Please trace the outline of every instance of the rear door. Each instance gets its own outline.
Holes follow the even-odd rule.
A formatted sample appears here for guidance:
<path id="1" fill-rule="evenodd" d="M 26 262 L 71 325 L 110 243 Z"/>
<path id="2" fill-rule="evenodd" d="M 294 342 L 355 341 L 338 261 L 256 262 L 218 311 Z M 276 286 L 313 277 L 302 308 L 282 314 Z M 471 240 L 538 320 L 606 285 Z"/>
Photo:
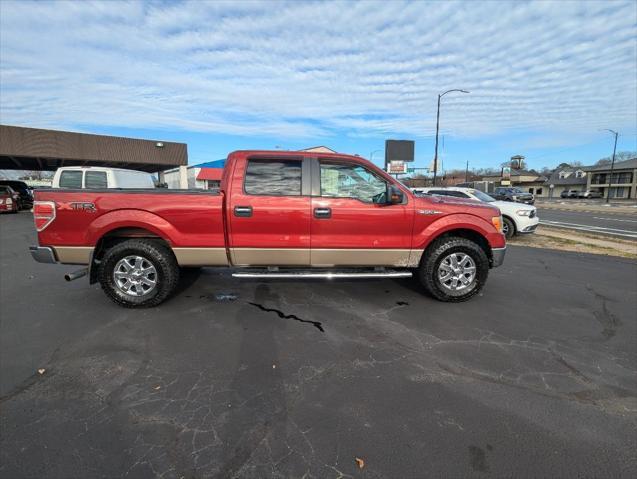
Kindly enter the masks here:
<path id="1" fill-rule="evenodd" d="M 312 236 L 312 249 L 311 260 L 312 266 L 322 267 L 337 266 L 408 266 L 410 255 L 414 209 L 407 195 L 403 204 L 389 206 L 384 203 L 388 184 L 387 180 L 361 164 L 339 160 L 319 159 L 313 161 L 313 189 L 311 226 Z"/>
<path id="2" fill-rule="evenodd" d="M 234 264 L 241 266 L 261 265 L 272 266 L 310 266 L 310 217 L 311 209 L 309 163 L 301 157 L 251 157 L 238 161 L 235 167 L 231 192 L 228 202 L 229 234 L 229 246 Z"/>

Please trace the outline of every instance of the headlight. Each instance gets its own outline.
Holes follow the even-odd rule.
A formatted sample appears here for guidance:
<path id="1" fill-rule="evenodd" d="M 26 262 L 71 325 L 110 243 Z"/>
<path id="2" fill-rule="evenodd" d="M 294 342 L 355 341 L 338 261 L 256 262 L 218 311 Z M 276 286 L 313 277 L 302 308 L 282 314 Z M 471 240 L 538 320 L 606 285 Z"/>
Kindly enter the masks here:
<path id="1" fill-rule="evenodd" d="M 522 216 L 530 216 L 531 212 L 531 210 L 517 210 L 516 213 L 517 215 Z"/>

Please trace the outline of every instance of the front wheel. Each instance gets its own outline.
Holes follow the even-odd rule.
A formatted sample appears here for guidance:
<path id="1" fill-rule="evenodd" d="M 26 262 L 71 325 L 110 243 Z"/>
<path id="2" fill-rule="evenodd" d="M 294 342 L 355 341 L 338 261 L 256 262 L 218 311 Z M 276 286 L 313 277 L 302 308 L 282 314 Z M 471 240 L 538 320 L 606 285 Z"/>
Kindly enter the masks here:
<path id="1" fill-rule="evenodd" d="M 102 288 L 109 298 L 119 305 L 130 308 L 149 307 L 155 306 L 161 303 L 174 291 L 179 279 L 179 267 L 172 251 L 162 243 L 151 240 L 126 240 L 107 250 L 99 266 L 98 277 Z"/>
<path id="2" fill-rule="evenodd" d="M 426 250 L 418 270 L 419 279 L 427 291 L 437 300 L 448 302 L 459 302 L 467 300 L 478 293 L 483 287 L 487 280 L 489 269 L 489 260 L 484 250 L 476 243 L 468 239 L 456 237 L 438 239 Z"/>
<path id="3" fill-rule="evenodd" d="M 516 231 L 513 221 L 506 217 L 503 217 L 503 220 L 502 231 L 505 235 L 507 239 L 510 239 L 515 235 Z"/>

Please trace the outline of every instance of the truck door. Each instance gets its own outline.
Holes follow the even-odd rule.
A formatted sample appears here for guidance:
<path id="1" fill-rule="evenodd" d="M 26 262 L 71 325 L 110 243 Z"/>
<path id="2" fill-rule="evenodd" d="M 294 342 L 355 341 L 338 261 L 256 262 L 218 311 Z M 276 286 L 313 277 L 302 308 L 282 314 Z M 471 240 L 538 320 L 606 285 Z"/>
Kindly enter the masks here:
<path id="1" fill-rule="evenodd" d="M 231 192 L 228 202 L 227 218 L 229 219 L 229 245 L 233 263 L 240 266 L 262 265 L 273 266 L 310 266 L 310 225 L 311 211 L 309 161 L 299 157 L 250 157 L 237 162 L 233 176 Z"/>
<path id="2" fill-rule="evenodd" d="M 414 214 L 414 207 L 406 196 L 403 204 L 387 205 L 385 201 L 388 183 L 385 179 L 366 167 L 357 163 L 337 160 L 315 159 L 313 165 L 313 188 L 311 228 L 312 234 L 311 266 L 409 266 Z"/>

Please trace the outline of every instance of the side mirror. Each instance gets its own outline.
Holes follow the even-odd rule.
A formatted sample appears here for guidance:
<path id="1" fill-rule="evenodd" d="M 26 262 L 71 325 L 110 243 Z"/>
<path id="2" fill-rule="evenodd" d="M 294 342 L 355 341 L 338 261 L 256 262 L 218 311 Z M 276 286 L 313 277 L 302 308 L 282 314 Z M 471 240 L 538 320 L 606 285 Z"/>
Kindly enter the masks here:
<path id="1" fill-rule="evenodd" d="M 402 204 L 404 200 L 404 193 L 397 186 L 393 185 L 389 185 L 387 192 L 387 204 L 389 205 Z"/>

